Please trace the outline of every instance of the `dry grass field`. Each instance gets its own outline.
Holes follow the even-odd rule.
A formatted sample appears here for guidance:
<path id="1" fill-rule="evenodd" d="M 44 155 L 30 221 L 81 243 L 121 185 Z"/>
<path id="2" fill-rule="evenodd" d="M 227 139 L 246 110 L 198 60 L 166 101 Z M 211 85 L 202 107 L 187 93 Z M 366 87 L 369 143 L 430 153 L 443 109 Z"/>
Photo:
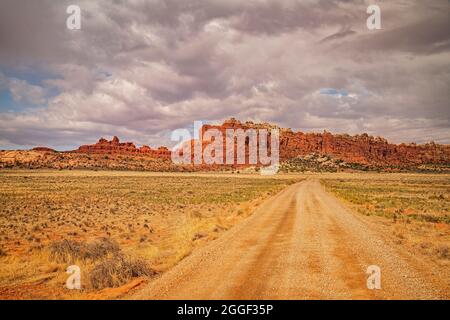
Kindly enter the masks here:
<path id="1" fill-rule="evenodd" d="M 280 175 L 266 177 L 255 174 L 157 173 L 101 171 L 74 171 L 0 170 L 0 299 L 106 299 L 123 298 L 153 282 L 191 254 L 222 235 L 227 230 L 253 213 L 267 199 L 296 182 L 303 181 L 314 187 L 310 189 L 300 185 L 274 201 L 266 201 L 268 223 L 261 219 L 261 228 L 272 228 L 273 220 L 284 205 L 291 219 L 281 220 L 285 223 L 295 223 L 294 215 L 311 218 L 308 222 L 323 234 L 310 234 L 325 241 L 328 228 L 320 223 L 321 213 L 341 215 L 320 190 L 318 181 L 355 213 L 357 219 L 369 221 L 369 226 L 401 252 L 412 252 L 422 260 L 427 260 L 434 265 L 433 271 L 447 270 L 450 265 L 450 175 L 347 173 Z M 65 286 L 67 267 L 73 264 L 81 267 L 82 290 L 68 290 Z M 293 198 L 301 208 L 304 201 L 306 211 L 295 211 L 291 201 L 280 201 L 288 196 Z M 244 232 L 258 236 L 259 228 Z M 269 250 L 266 257 L 277 254 Z"/>
<path id="2" fill-rule="evenodd" d="M 427 256 L 439 265 L 450 265 L 450 175 L 414 174 L 343 174 L 327 176 L 322 182 L 326 189 L 343 200 L 358 212 L 372 220 L 377 221 L 382 229 L 387 230 L 396 238 L 396 243 L 416 252 Z"/>
<path id="3" fill-rule="evenodd" d="M 259 176 L 174 174 L 157 174 L 133 172 L 43 171 L 1 171 L 0 176 L 0 298 L 113 298 L 118 297 L 147 279 L 165 271 L 190 254 L 193 249 L 214 239 L 239 221 L 251 214 L 252 210 L 266 198 L 278 192 L 286 186 L 299 179 L 266 179 Z M 67 278 L 66 267 L 72 264 L 79 265 L 81 269 L 83 290 L 67 290 L 64 285 Z"/>

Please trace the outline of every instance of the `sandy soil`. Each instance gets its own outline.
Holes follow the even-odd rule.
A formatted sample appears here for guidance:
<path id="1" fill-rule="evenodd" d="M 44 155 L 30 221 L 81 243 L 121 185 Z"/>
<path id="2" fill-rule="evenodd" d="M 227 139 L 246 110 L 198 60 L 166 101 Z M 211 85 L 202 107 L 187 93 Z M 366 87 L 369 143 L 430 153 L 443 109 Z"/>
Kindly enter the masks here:
<path id="1" fill-rule="evenodd" d="M 260 206 L 254 214 L 230 230 L 219 239 L 196 251 L 173 268 L 128 298 L 135 299 L 450 299 L 450 269 L 438 267 L 424 257 L 395 244 L 392 236 L 371 222 L 369 218 L 354 213 L 333 196 L 327 193 L 316 179 L 310 178 L 303 182 L 290 186 Z M 367 277 L 366 270 L 371 264 L 381 267 L 381 290 L 369 290 L 366 285 Z"/>

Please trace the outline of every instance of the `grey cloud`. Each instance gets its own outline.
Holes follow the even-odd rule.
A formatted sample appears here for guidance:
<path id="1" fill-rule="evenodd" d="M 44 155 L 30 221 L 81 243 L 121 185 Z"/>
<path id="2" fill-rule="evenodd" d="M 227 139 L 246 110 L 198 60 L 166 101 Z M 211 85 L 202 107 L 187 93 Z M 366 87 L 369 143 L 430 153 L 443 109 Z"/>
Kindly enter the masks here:
<path id="1" fill-rule="evenodd" d="M 0 5 L 0 68 L 14 69 L 45 70 L 55 75 L 43 82 L 41 89 L 56 88 L 59 92 L 40 108 L 31 112 L 0 113 L 0 139 L 10 145 L 46 144 L 52 146 L 93 141 L 101 135 L 119 135 L 139 143 L 170 143 L 166 134 L 170 130 L 191 125 L 194 120 L 222 120 L 231 116 L 247 120 L 271 121 L 300 130 L 327 130 L 354 133 L 365 131 L 377 135 L 383 135 L 394 141 L 423 141 L 428 138 L 449 143 L 448 127 L 450 120 L 449 102 L 450 60 L 448 25 L 448 1 L 381 1 L 383 30 L 373 32 L 366 29 L 366 1 L 292 0 L 263 1 L 213 0 L 96 1 L 4 0 Z M 65 28 L 65 8 L 69 4 L 79 4 L 82 9 L 82 30 L 73 32 Z M 345 89 L 351 96 L 340 98 L 320 95 L 321 88 Z"/>

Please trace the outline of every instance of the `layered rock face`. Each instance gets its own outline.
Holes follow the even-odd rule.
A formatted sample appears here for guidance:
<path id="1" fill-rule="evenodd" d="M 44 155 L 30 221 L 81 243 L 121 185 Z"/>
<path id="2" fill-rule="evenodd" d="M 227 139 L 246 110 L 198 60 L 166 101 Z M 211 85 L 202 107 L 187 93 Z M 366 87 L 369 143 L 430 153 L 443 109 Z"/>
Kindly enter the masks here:
<path id="1" fill-rule="evenodd" d="M 138 149 L 132 142 L 127 142 L 121 143 L 118 137 L 114 136 L 111 141 L 101 138 L 96 144 L 90 145 L 86 145 L 80 146 L 77 150 L 73 151 L 77 153 L 96 154 L 113 154 L 136 155 L 147 155 L 158 158 L 170 158 L 171 152 L 167 148 L 162 146 L 157 149 L 153 149 L 145 145 Z"/>
<path id="2" fill-rule="evenodd" d="M 397 145 L 388 143 L 385 139 L 377 137 L 375 138 L 366 134 L 353 136 L 345 135 L 333 135 L 327 132 L 320 134 L 312 134 L 286 132 L 281 134 L 280 143 L 280 153 L 282 159 L 289 159 L 301 155 L 306 155 L 311 153 L 315 153 L 332 156 L 350 163 L 355 163 L 379 166 L 398 166 L 403 167 L 414 166 L 424 164 L 450 164 L 450 146 L 431 143 L 423 145 L 407 144 L 403 144 Z"/>
<path id="3" fill-rule="evenodd" d="M 266 123 L 258 124 L 251 122 L 242 123 L 233 118 L 218 126 L 210 125 L 203 126 L 202 133 L 210 129 L 216 129 L 222 132 L 224 138 L 227 129 L 267 129 L 270 133 L 270 129 L 279 129 L 280 137 L 280 160 L 283 161 L 305 155 L 314 154 L 329 155 L 347 162 L 380 167 L 392 166 L 403 167 L 407 167 L 416 166 L 424 164 L 433 164 L 446 165 L 450 164 L 450 146 L 431 143 L 422 145 L 410 144 L 391 144 L 385 139 L 378 137 L 373 137 L 366 134 L 351 136 L 346 134 L 340 135 L 334 135 L 328 132 L 318 133 L 312 133 L 294 132 L 290 129 L 282 128 Z M 268 139 L 268 144 L 270 147 L 270 139 Z M 246 153 L 248 156 L 248 149 Z"/>
<path id="4" fill-rule="evenodd" d="M 290 129 L 278 127 L 268 123 L 255 123 L 248 121 L 243 123 L 233 118 L 226 121 L 221 125 L 204 125 L 201 130 L 203 136 L 206 131 L 213 129 L 219 130 L 223 136 L 224 155 L 231 150 L 225 150 L 226 143 L 225 138 L 227 129 L 244 129 L 267 129 L 269 133 L 268 144 L 270 150 L 270 129 L 278 129 L 280 134 L 280 160 L 283 161 L 301 156 L 312 154 L 328 155 L 347 162 L 379 167 L 393 166 L 400 167 L 408 167 L 426 164 L 436 164 L 443 165 L 450 164 L 450 146 L 431 143 L 421 145 L 411 144 L 392 144 L 383 138 L 370 136 L 366 134 L 351 136 L 346 134 L 340 135 L 334 135 L 328 132 L 318 133 L 312 133 L 294 132 Z M 138 149 L 132 142 L 121 142 L 115 137 L 110 141 L 102 138 L 96 144 L 80 146 L 75 152 L 84 153 L 146 155 L 157 158 L 171 159 L 171 151 L 164 147 L 153 149 L 145 145 Z M 202 150 L 209 145 L 210 141 L 202 141 Z M 248 141 L 246 141 L 246 159 L 248 159 Z M 192 148 L 195 142 L 191 140 Z M 235 158 L 237 153 L 235 144 Z"/>
<path id="5" fill-rule="evenodd" d="M 223 165 L 213 164 L 202 162 L 194 164 L 194 154 L 190 163 L 179 165 L 172 162 L 171 151 L 164 147 L 154 149 L 145 145 L 139 148 L 130 142 L 122 142 L 116 137 L 109 141 L 102 138 L 95 144 L 81 146 L 76 150 L 68 152 L 60 152 L 44 147 L 38 147 L 30 151 L 0 151 L 0 168 L 15 166 L 19 167 L 84 168 L 109 168 L 137 170 L 173 171 L 224 170 L 231 168 L 239 169 L 254 166 L 249 160 L 249 151 L 252 144 L 249 139 L 245 139 L 245 160 L 244 165 L 237 160 L 237 138 L 233 144 L 234 148 L 226 149 L 227 145 L 226 137 L 227 129 L 237 130 L 260 129 L 267 129 L 269 134 L 267 141 L 269 152 L 271 148 L 270 129 L 278 129 L 280 137 L 279 159 L 283 163 L 287 163 L 291 167 L 315 167 L 315 159 L 322 161 L 322 156 L 329 156 L 331 162 L 344 169 L 349 168 L 357 168 L 391 170 L 415 169 L 423 167 L 432 167 L 432 170 L 450 170 L 450 145 L 441 145 L 430 143 L 421 145 L 411 144 L 392 144 L 380 137 L 372 137 L 366 134 L 351 136 L 346 134 L 336 135 L 327 132 L 319 133 L 312 133 L 294 132 L 290 129 L 282 128 L 266 123 L 241 122 L 233 118 L 220 125 L 204 125 L 201 130 L 202 136 L 210 129 L 215 129 L 222 133 L 223 141 Z M 191 145 L 192 153 L 196 145 L 203 152 L 212 143 L 213 139 L 201 142 L 193 140 L 185 142 Z M 226 166 L 226 158 L 229 153 L 234 152 L 234 163 Z M 264 165 L 259 162 L 259 154 L 256 166 Z"/>

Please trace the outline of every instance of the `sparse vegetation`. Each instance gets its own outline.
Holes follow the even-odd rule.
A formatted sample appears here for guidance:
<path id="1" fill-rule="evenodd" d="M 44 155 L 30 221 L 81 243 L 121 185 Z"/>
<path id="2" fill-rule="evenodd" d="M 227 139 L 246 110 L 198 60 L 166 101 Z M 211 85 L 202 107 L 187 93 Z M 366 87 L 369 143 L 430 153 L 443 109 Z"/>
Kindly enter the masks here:
<path id="1" fill-rule="evenodd" d="M 84 243 L 66 239 L 64 240 L 51 243 L 49 247 L 50 251 L 50 258 L 58 262 L 73 263 L 78 260 L 85 261 L 89 260 L 94 261 L 110 256 L 114 257 L 120 255 L 121 253 L 120 249 L 117 243 L 107 238 L 102 238 L 102 239 L 89 243 Z"/>
<path id="2" fill-rule="evenodd" d="M 143 259 L 135 259 L 121 255 L 116 257 L 103 261 L 95 266 L 90 273 L 89 277 L 92 287 L 96 290 L 111 287 L 117 287 L 123 285 L 133 278 L 145 276 L 152 276 L 157 274 L 157 272 L 151 269 Z"/>
<path id="3" fill-rule="evenodd" d="M 91 242 L 79 242 L 65 239 L 64 240 L 51 243 L 49 247 L 50 255 L 50 260 L 60 263 L 73 264 L 81 265 L 88 275 L 91 287 L 97 290 L 112 287 L 117 287 L 123 285 L 135 277 L 150 276 L 156 275 L 158 273 L 151 269 L 148 264 L 143 259 L 135 258 L 125 255 L 117 243 L 109 238 L 104 238 Z"/>
<path id="4" fill-rule="evenodd" d="M 450 177 L 446 175 L 416 174 L 371 174 L 367 175 L 361 174 L 347 175 L 323 178 L 322 183 L 330 192 L 347 201 L 361 214 L 380 220 L 384 227 L 389 226 L 397 244 L 409 246 L 413 250 L 419 250 L 423 253 L 444 262 L 449 260 L 450 226 Z"/>
<path id="5" fill-rule="evenodd" d="M 437 253 L 440 258 L 450 260 L 450 249 L 448 245 L 440 245 L 436 250 Z"/>
<path id="6" fill-rule="evenodd" d="M 262 200 L 276 193 L 297 179 L 273 179 L 256 176 L 155 174 L 134 172 L 38 171 L 2 171 L 0 176 L 0 253 L 7 252 L 0 262 L 0 295 L 14 296 L 16 287 L 18 298 L 31 297 L 33 290 L 18 290 L 44 276 L 46 281 L 37 281 L 39 298 L 52 297 L 69 297 L 83 298 L 85 294 L 93 294 L 99 289 L 124 285 L 133 278 L 150 276 L 167 270 L 191 253 L 194 248 L 213 240 L 236 223 L 249 215 Z M 66 267 L 72 264 L 78 264 L 82 271 L 83 291 L 78 293 L 63 289 L 67 278 Z"/>
<path id="7" fill-rule="evenodd" d="M 371 168 L 367 166 L 355 163 L 347 163 L 342 160 L 326 155 L 314 154 L 310 154 L 305 156 L 299 156 L 282 162 L 280 169 L 281 172 L 289 173 L 320 172 L 328 172 L 353 171 L 362 171 L 375 170 L 375 168 Z"/>
<path id="8" fill-rule="evenodd" d="M 398 176 L 398 179 L 386 178 L 385 176 L 374 179 L 363 179 L 359 178 L 345 179 L 328 179 L 323 182 L 327 189 L 335 193 L 341 197 L 354 204 L 358 205 L 358 211 L 365 215 L 372 215 L 383 216 L 392 219 L 403 220 L 407 219 L 438 223 L 440 222 L 450 224 L 450 180 L 448 176 L 406 175 Z"/>

